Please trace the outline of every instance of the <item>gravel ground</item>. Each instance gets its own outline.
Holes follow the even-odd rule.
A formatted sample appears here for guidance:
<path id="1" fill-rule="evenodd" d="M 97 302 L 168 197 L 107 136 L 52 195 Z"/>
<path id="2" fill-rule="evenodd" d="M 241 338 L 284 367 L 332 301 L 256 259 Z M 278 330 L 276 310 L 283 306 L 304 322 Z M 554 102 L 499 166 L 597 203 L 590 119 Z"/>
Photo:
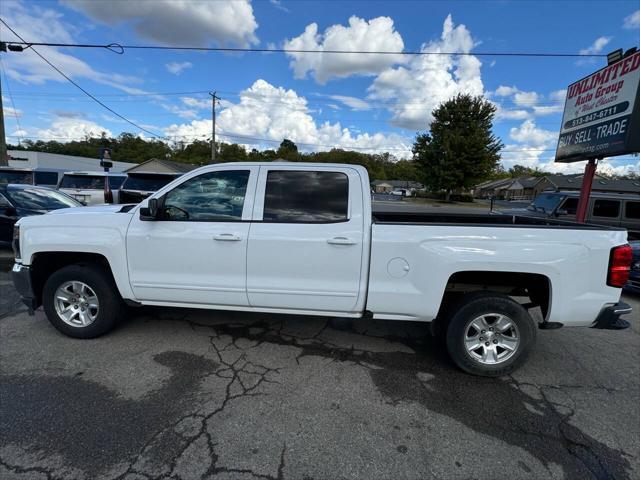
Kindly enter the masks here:
<path id="1" fill-rule="evenodd" d="M 436 478 L 483 479 L 640 478 L 640 338 L 638 297 L 624 296 L 635 308 L 632 329 L 617 332 L 583 329 L 539 331 L 538 345 L 527 364 L 512 376 L 499 379 L 476 378 L 458 371 L 420 323 L 359 321 L 352 323 L 319 318 L 170 309 L 139 309 L 115 331 L 99 339 L 82 341 L 64 337 L 51 327 L 40 310 L 31 318 L 19 304 L 5 272 L 0 275 L 0 476 L 4 479 L 204 479 L 413 479 Z"/>

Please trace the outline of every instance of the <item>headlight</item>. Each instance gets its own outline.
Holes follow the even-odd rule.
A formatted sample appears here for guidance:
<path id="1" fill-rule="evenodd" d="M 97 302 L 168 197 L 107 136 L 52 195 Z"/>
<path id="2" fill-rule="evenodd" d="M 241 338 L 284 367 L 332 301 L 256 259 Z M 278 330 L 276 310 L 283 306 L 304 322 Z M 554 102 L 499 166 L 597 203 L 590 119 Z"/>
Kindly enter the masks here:
<path id="1" fill-rule="evenodd" d="M 21 257 L 20 252 L 20 226 L 16 224 L 14 227 L 13 233 L 12 246 L 14 254 L 16 260 L 20 260 Z"/>

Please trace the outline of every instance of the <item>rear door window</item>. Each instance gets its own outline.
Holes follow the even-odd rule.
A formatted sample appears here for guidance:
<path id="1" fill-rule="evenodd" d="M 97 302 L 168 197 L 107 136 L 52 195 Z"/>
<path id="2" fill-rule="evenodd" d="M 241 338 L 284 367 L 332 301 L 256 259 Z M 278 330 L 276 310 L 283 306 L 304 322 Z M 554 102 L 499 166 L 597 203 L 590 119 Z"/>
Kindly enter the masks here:
<path id="1" fill-rule="evenodd" d="M 341 172 L 315 171 L 270 170 L 267 175 L 263 217 L 263 222 L 284 223 L 333 223 L 348 221 L 348 209 L 349 191 L 347 175 Z"/>
<path id="2" fill-rule="evenodd" d="M 620 213 L 620 201 L 618 200 L 597 199 L 594 203 L 593 212 L 593 217 L 614 218 L 618 218 Z"/>
<path id="3" fill-rule="evenodd" d="M 59 188 L 82 189 L 104 189 L 104 176 L 84 175 L 69 175 L 65 174 L 60 184 Z M 110 184 L 111 188 L 115 188 L 114 186 Z"/>

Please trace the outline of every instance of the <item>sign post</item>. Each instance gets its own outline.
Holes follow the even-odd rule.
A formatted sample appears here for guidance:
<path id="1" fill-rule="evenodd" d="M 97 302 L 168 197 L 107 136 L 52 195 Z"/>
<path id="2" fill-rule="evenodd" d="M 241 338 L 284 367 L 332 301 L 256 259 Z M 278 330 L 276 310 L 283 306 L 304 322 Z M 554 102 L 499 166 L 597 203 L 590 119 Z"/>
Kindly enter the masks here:
<path id="1" fill-rule="evenodd" d="M 107 174 L 113 165 L 110 154 L 111 150 L 108 148 L 100 148 L 100 164 L 104 169 Z M 108 175 L 105 175 L 104 188 L 104 197 L 105 203 L 113 203 L 113 193 L 110 187 L 109 183 L 109 179 Z"/>
<path id="2" fill-rule="evenodd" d="M 633 49 L 619 60 L 572 84 L 568 88 L 561 128 L 555 158 L 556 162 L 568 163 L 587 160 L 577 213 L 577 221 L 584 222 L 587 210 L 592 183 L 596 169 L 596 159 L 627 154 L 640 151 L 640 52 Z"/>

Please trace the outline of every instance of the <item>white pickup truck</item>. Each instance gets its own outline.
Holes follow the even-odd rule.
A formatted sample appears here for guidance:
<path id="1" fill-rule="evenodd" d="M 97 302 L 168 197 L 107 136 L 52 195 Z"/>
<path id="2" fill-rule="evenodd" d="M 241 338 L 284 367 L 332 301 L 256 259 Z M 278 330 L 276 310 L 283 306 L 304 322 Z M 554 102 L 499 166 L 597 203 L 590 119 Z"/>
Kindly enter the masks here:
<path id="1" fill-rule="evenodd" d="M 629 272 L 631 253 L 625 230 L 539 218 L 487 215 L 372 213 L 369 178 L 364 167 L 336 164 L 270 163 L 233 163 L 205 166 L 176 179 L 138 205 L 113 205 L 67 209 L 19 220 L 14 236 L 14 282 L 31 312 L 42 304 L 49 320 L 59 331 L 77 338 L 93 338 L 111 330 L 123 314 L 122 305 L 146 305 L 429 322 L 434 333 L 444 340 L 454 361 L 467 372 L 491 376 L 506 374 L 522 363 L 535 342 L 537 329 L 569 326 L 624 328 L 629 324 L 619 317 L 632 309 L 618 299 Z"/>

